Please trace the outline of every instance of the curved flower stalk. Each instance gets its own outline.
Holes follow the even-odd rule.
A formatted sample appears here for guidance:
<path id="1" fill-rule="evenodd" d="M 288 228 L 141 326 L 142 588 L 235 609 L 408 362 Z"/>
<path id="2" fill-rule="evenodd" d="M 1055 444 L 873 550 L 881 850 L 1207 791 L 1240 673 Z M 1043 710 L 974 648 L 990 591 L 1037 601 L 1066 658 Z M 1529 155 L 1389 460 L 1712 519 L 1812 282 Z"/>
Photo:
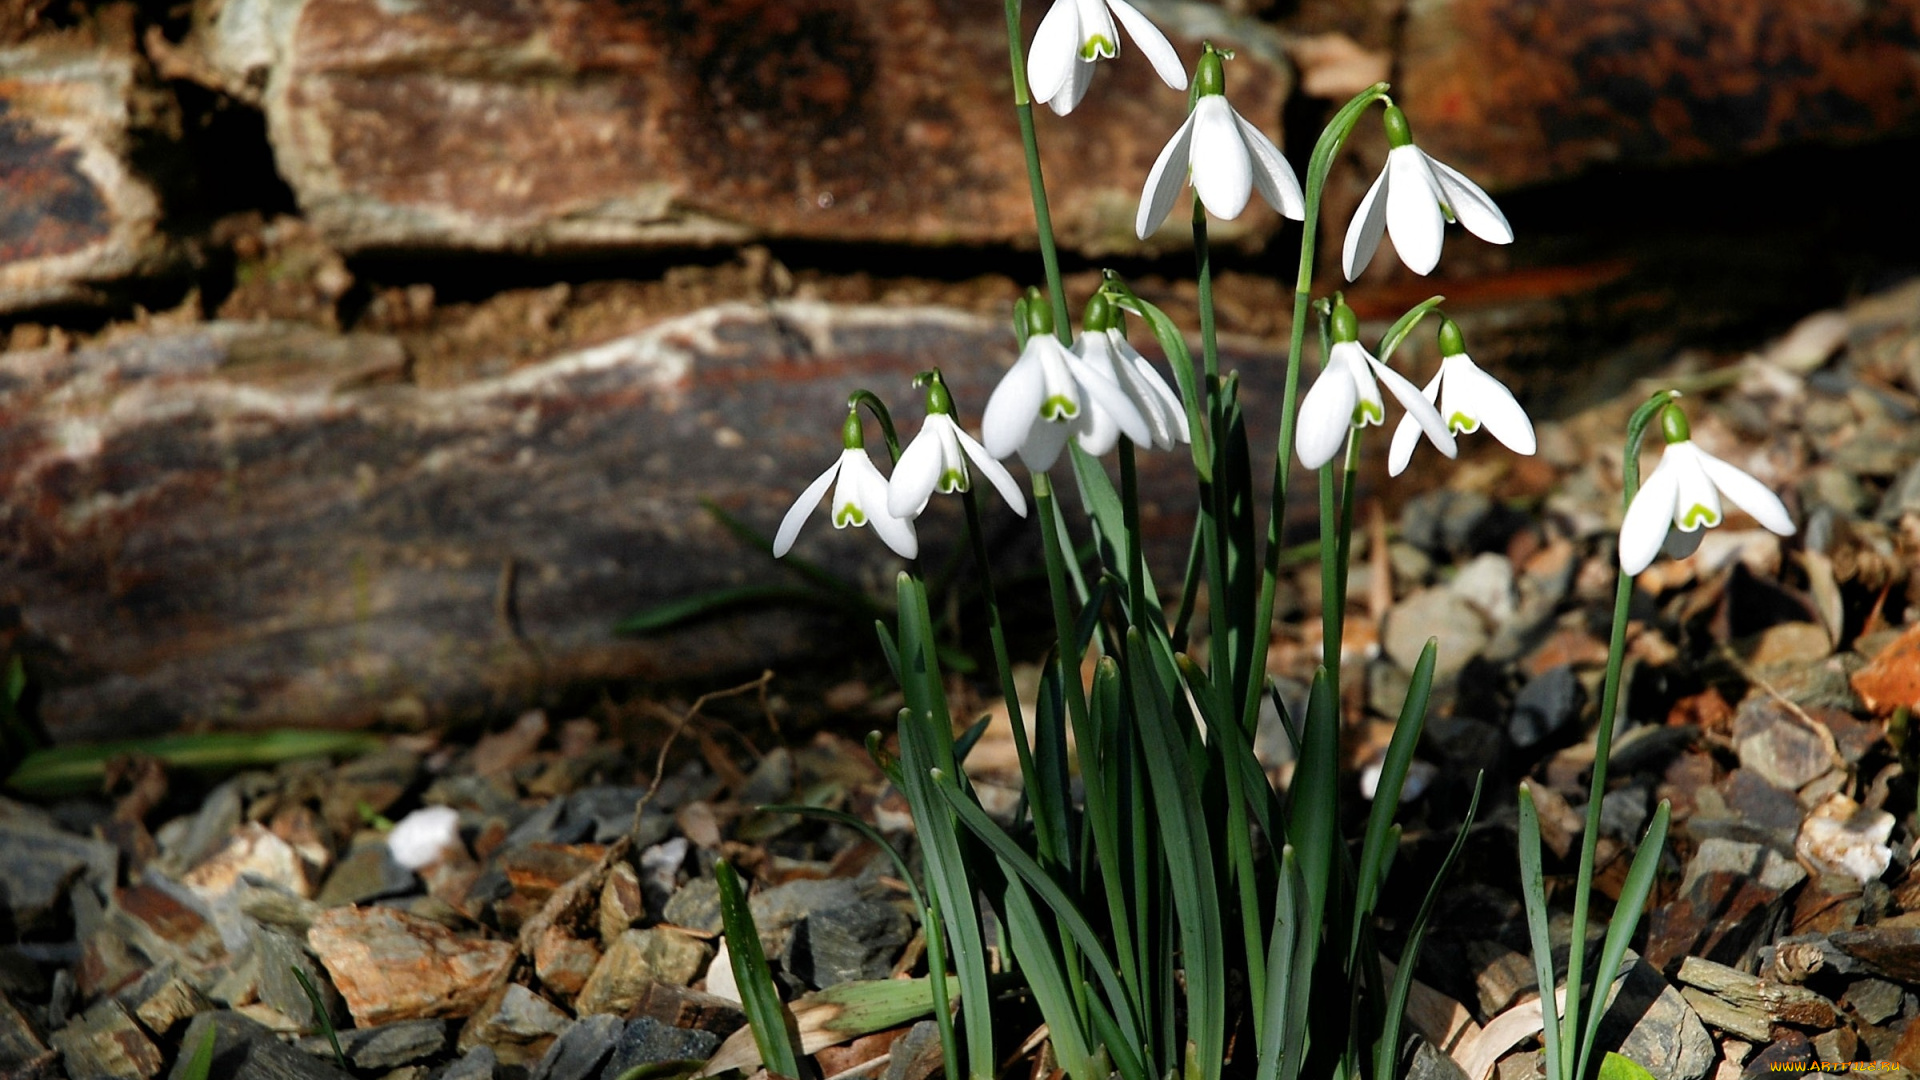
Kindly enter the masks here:
<path id="1" fill-rule="evenodd" d="M 1457 221 L 1473 234 L 1493 244 L 1510 244 L 1514 236 L 1505 216 L 1485 192 L 1464 175 L 1431 157 L 1414 145 L 1405 115 L 1397 106 L 1389 104 L 1383 120 L 1391 149 L 1386 165 L 1361 202 L 1348 229 L 1343 249 L 1343 269 L 1348 281 L 1356 279 L 1373 258 L 1383 232 L 1390 233 L 1399 256 L 1408 268 L 1421 275 L 1431 273 L 1440 258 L 1446 221 Z"/>
<path id="2" fill-rule="evenodd" d="M 1125 338 L 1122 313 L 1103 291 L 1092 296 L 1083 316 L 1082 332 L 1072 349 L 1098 373 L 1112 378 L 1145 421 L 1151 441 L 1139 445 L 1165 450 L 1191 441 L 1188 420 L 1179 397 L 1152 366 Z M 1078 436 L 1081 447 L 1098 457 L 1116 444 L 1120 428 L 1095 399 L 1089 406 L 1090 428 L 1098 427 L 1101 432 L 1084 431 Z"/>
<path id="3" fill-rule="evenodd" d="M 1436 404 L 1451 433 L 1471 434 L 1483 427 L 1508 449 L 1524 456 L 1536 453 L 1537 441 L 1531 421 L 1508 388 L 1473 362 L 1466 352 L 1458 324 L 1443 316 L 1438 337 L 1442 359 L 1440 369 L 1421 392 L 1428 401 Z M 1389 475 L 1398 476 L 1405 470 L 1418 443 L 1422 428 L 1410 412 L 1397 425 L 1389 455 Z"/>
<path id="4" fill-rule="evenodd" d="M 1699 448 L 1691 440 L 1689 420 L 1677 405 L 1667 404 L 1659 419 L 1666 446 L 1659 464 L 1638 491 L 1627 510 L 1619 535 L 1619 554 L 1622 570 L 1632 576 L 1646 569 L 1663 550 L 1675 557 L 1685 557 L 1698 547 L 1704 528 L 1716 526 L 1723 520 L 1722 495 L 1770 531 L 1782 536 L 1792 536 L 1797 530 L 1781 499 L 1754 477 Z"/>
<path id="5" fill-rule="evenodd" d="M 1138 445 L 1151 445 L 1151 429 L 1120 385 L 1064 345 L 1055 337 L 1052 309 L 1031 289 L 1026 306 L 1029 336 L 1020 357 L 992 392 L 982 417 L 982 442 L 989 455 L 1002 459 L 1017 453 L 1030 470 L 1044 471 L 1056 461 L 1069 436 L 1084 435 L 1096 445 L 1103 440 L 1109 450 L 1117 439 L 1107 440 L 1101 415 Z"/>
<path id="6" fill-rule="evenodd" d="M 896 517 L 911 520 L 922 514 L 933 492 L 958 493 L 970 491 L 969 459 L 1021 518 L 1027 516 L 1026 500 L 1008 471 L 954 421 L 951 396 L 937 369 L 916 379 L 916 384 L 925 384 L 927 414 L 919 433 L 903 450 L 888 483 L 887 510 Z"/>
<path id="7" fill-rule="evenodd" d="M 1036 31 L 1027 59 L 1027 80 L 1032 98 L 1047 104 L 1057 115 L 1066 116 L 1080 103 L 1089 87 L 1097 61 L 1119 55 L 1118 24 L 1123 26 L 1166 84 L 1174 90 L 1187 90 L 1187 75 L 1171 42 L 1143 15 L 1125 0 L 1056 0 Z"/>
<path id="8" fill-rule="evenodd" d="M 835 529 L 871 525 L 887 546 L 905 559 L 917 558 L 917 537 L 912 520 L 889 511 L 889 483 L 878 471 L 865 451 L 862 425 L 856 407 L 851 407 L 843 427 L 843 453 L 804 490 L 783 518 L 771 551 L 777 559 L 790 551 L 807 517 L 832 484 L 831 516 Z"/>
<path id="9" fill-rule="evenodd" d="M 1323 370 L 1300 404 L 1295 448 L 1303 464 L 1314 470 L 1326 464 L 1339 453 L 1351 429 L 1383 423 L 1385 414 L 1380 384 L 1385 385 L 1431 442 L 1449 458 L 1457 455 L 1457 443 L 1435 406 L 1410 382 L 1377 359 L 1358 343 L 1357 315 L 1343 301 L 1336 301 L 1331 320 L 1333 344 Z"/>
<path id="10" fill-rule="evenodd" d="M 1195 71 L 1196 97 L 1189 116 L 1164 147 L 1146 181 L 1136 219 L 1136 234 L 1144 240 L 1164 222 L 1189 175 L 1199 201 L 1212 216 L 1226 221 L 1240 216 L 1255 189 L 1275 211 L 1293 220 L 1305 219 L 1305 202 L 1296 174 L 1269 138 L 1230 107 L 1224 95 L 1223 54 L 1207 45 Z"/>

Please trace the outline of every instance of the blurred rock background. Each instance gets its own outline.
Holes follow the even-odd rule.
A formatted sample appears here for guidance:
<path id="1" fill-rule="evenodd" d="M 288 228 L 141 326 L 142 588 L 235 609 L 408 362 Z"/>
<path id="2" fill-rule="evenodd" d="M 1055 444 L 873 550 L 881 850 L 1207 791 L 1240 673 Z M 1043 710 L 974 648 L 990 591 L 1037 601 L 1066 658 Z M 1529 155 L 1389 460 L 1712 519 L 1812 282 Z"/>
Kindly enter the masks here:
<path id="1" fill-rule="evenodd" d="M 998 4 L 952 0 L 212 0 L 138 4 L 0 0 L 0 643 L 26 656 L 40 722 L 57 738 L 274 723 L 403 725 L 495 715 L 622 680 L 692 680 L 863 639 L 805 609 L 747 606 L 660 636 L 616 637 L 611 627 L 637 610 L 711 590 L 792 580 L 701 505 L 704 498 L 764 533 L 834 450 L 839 404 L 856 385 L 881 391 L 912 427 L 911 373 L 939 363 L 973 414 L 1013 354 L 1007 304 L 1039 277 Z M 1510 379 L 1539 416 L 1567 416 L 1619 394 L 1679 352 L 1737 356 L 1814 311 L 1891 286 L 1917 269 L 1909 166 L 1920 129 L 1920 0 L 1313 0 L 1274 4 L 1139 0 L 1190 59 L 1203 38 L 1234 50 L 1229 93 L 1301 166 L 1331 109 L 1374 79 L 1390 79 L 1422 146 L 1493 190 L 1520 236 L 1505 249 L 1454 236 L 1436 279 L 1414 279 L 1383 256 L 1348 296 L 1364 316 L 1381 320 L 1443 291 L 1477 358 Z M 1129 229 L 1140 183 L 1185 106 L 1129 51 L 1069 120 L 1040 115 L 1040 139 L 1076 305 L 1105 265 L 1193 325 L 1189 240 L 1173 226 L 1142 245 Z M 1221 328 L 1267 454 L 1299 235 L 1258 206 L 1222 229 Z M 1148 525 L 1170 562 L 1185 551 L 1191 493 L 1171 459 L 1147 467 Z M 1386 147 L 1368 124 L 1334 175 L 1321 251 L 1337 244 Z M 873 588 L 892 570 L 880 546 L 811 523 L 799 552 Z M 925 521 L 929 567 L 941 566 L 959 533 L 946 506 Z M 996 543 L 1017 558 L 1033 538 L 996 510 Z"/>

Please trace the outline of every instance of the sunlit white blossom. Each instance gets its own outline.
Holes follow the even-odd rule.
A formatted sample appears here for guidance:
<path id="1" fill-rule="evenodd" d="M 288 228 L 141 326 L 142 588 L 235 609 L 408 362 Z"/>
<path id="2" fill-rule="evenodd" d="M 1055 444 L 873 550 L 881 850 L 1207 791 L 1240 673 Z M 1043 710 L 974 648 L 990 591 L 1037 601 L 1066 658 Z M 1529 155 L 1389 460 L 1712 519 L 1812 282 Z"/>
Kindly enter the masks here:
<path id="1" fill-rule="evenodd" d="M 1055 0 L 1036 32 L 1027 58 L 1027 80 L 1032 99 L 1047 104 L 1058 116 L 1070 113 L 1083 100 L 1098 61 L 1119 55 L 1119 26 L 1123 26 L 1166 84 L 1177 91 L 1187 89 L 1187 75 L 1172 44 L 1145 16 L 1124 0 Z"/>
<path id="2" fill-rule="evenodd" d="M 1343 269 L 1348 281 L 1356 279 L 1373 258 L 1383 232 L 1389 234 L 1403 263 L 1418 274 L 1429 274 L 1439 262 L 1446 221 L 1456 221 L 1476 236 L 1495 244 L 1509 244 L 1514 236 L 1505 216 L 1487 194 L 1466 176 L 1433 158 L 1413 144 L 1406 118 L 1398 106 L 1388 105 L 1384 113 L 1390 149 L 1386 165 L 1361 202 L 1347 231 L 1343 248 Z"/>
<path id="3" fill-rule="evenodd" d="M 1303 464 L 1316 470 L 1339 454 L 1353 428 L 1382 424 L 1386 413 L 1380 387 L 1382 383 L 1434 445 L 1450 458 L 1457 453 L 1456 441 L 1433 404 L 1409 381 L 1371 355 L 1357 340 L 1357 318 L 1348 306 L 1339 302 L 1333 311 L 1331 352 L 1321 373 L 1300 403 L 1296 432 L 1296 450 Z"/>
<path id="4" fill-rule="evenodd" d="M 887 546 L 905 559 L 917 557 L 917 538 L 912 521 L 889 511 L 889 484 L 867 456 L 858 412 L 850 410 L 843 431 L 843 453 L 802 492 L 782 521 L 774 541 L 773 554 L 777 559 L 791 550 L 801 528 L 830 486 L 834 489 L 829 511 L 835 528 L 871 525 Z"/>
<path id="5" fill-rule="evenodd" d="M 910 520 L 919 517 L 934 492 L 952 493 L 969 491 L 971 484 L 969 462 L 983 474 L 1019 516 L 1026 516 L 1026 503 L 1019 488 L 1005 468 L 953 420 L 951 397 L 936 373 L 928 380 L 927 399 L 928 411 L 919 434 L 904 448 L 889 483 L 888 509 L 894 516 Z"/>
<path id="6" fill-rule="evenodd" d="M 1208 48 L 1196 69 L 1197 95 L 1190 114 L 1161 151 L 1145 183 L 1136 218 L 1136 234 L 1144 240 L 1163 224 L 1188 178 L 1207 213 L 1220 220 L 1237 219 L 1256 188 L 1272 209 L 1293 220 L 1305 220 L 1305 204 L 1297 176 L 1270 139 L 1231 107 L 1224 96 L 1224 72 L 1221 54 Z"/>
<path id="7" fill-rule="evenodd" d="M 1770 531 L 1782 536 L 1792 536 L 1797 529 L 1780 498 L 1755 478 L 1693 444 L 1688 423 L 1678 406 L 1669 404 L 1659 420 L 1667 443 L 1660 462 L 1641 486 L 1628 507 L 1619 535 L 1619 554 L 1622 570 L 1631 575 L 1645 570 L 1663 550 L 1676 557 L 1684 557 L 1697 548 L 1703 529 L 1719 525 L 1724 518 L 1722 496 Z"/>
<path id="8" fill-rule="evenodd" d="M 1450 319 L 1443 319 L 1439 335 L 1442 358 L 1440 369 L 1421 392 L 1428 401 L 1435 403 L 1450 432 L 1469 435 L 1483 427 L 1507 448 L 1521 455 L 1533 455 L 1538 445 L 1531 421 L 1508 388 L 1473 362 L 1466 353 L 1458 326 Z M 1411 412 L 1397 426 L 1389 453 L 1389 474 L 1398 477 L 1408 466 L 1422 431 Z"/>

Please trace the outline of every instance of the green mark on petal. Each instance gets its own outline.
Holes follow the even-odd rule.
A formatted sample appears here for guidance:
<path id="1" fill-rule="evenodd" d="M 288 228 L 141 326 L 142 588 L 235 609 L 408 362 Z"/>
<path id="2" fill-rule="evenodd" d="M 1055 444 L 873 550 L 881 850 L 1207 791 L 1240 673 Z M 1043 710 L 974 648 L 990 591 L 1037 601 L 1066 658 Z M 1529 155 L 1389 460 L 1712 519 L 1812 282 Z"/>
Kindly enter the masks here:
<path id="1" fill-rule="evenodd" d="M 1086 39 L 1080 49 L 1080 59 L 1090 61 L 1103 57 L 1110 58 L 1116 55 L 1117 51 L 1116 44 L 1104 35 L 1096 34 Z"/>
<path id="2" fill-rule="evenodd" d="M 963 469 L 950 469 L 943 472 L 937 486 L 939 491 L 943 493 L 954 493 L 967 491 L 969 487 L 969 478 L 967 472 Z"/>
<path id="3" fill-rule="evenodd" d="M 1699 528 L 1703 524 L 1710 528 L 1720 524 L 1721 516 L 1718 512 L 1702 504 L 1695 504 L 1686 513 L 1682 519 L 1682 527 L 1686 530 L 1691 531 Z"/>
<path id="4" fill-rule="evenodd" d="M 1448 418 L 1448 425 L 1451 430 L 1457 433 L 1472 433 L 1478 430 L 1480 424 L 1477 419 L 1457 410 Z"/>
<path id="5" fill-rule="evenodd" d="M 1380 405 L 1371 401 L 1362 400 L 1356 404 L 1353 413 L 1352 424 L 1356 427 L 1381 424 L 1384 419 L 1384 412 Z"/>
<path id="6" fill-rule="evenodd" d="M 849 525 L 858 526 L 863 526 L 867 524 L 867 517 L 861 508 L 850 502 L 838 508 L 835 513 L 834 520 L 836 528 L 844 528 Z"/>
<path id="7" fill-rule="evenodd" d="M 1068 420 L 1077 417 L 1079 413 L 1079 406 L 1077 402 L 1063 396 L 1055 395 L 1044 400 L 1039 409 L 1039 415 L 1043 420 L 1054 421 Z"/>

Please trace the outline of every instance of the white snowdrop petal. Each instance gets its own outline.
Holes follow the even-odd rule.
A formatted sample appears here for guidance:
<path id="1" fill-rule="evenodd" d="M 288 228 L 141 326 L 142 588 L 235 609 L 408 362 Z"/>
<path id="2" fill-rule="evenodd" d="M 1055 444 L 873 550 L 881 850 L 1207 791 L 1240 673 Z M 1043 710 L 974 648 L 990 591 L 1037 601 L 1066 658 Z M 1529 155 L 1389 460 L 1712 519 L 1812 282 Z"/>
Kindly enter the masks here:
<path id="1" fill-rule="evenodd" d="M 1396 478 L 1405 471 L 1418 444 L 1421 430 L 1412 413 L 1404 415 L 1396 427 L 1390 446 L 1389 455 L 1389 475 Z"/>
<path id="2" fill-rule="evenodd" d="M 1495 244 L 1511 243 L 1513 238 L 1511 226 L 1496 204 L 1478 185 L 1464 175 L 1430 156 L 1425 156 L 1444 197 L 1460 224 L 1477 237 Z"/>
<path id="3" fill-rule="evenodd" d="M 1118 55 L 1119 32 L 1112 15 L 1103 0 L 1077 0 L 1077 12 L 1079 23 L 1079 35 L 1075 43 L 1077 55 L 1084 60 L 1114 57 Z"/>
<path id="4" fill-rule="evenodd" d="M 836 458 L 803 492 L 786 513 L 776 534 L 772 552 L 776 558 L 784 556 L 792 547 L 805 521 L 833 483 L 841 467 L 842 458 Z"/>
<path id="5" fill-rule="evenodd" d="M 1349 281 L 1355 280 L 1371 261 L 1386 227 L 1387 200 L 1383 197 L 1389 181 L 1389 170 L 1383 169 L 1365 195 L 1348 227 L 1343 246 L 1343 273 Z"/>
<path id="6" fill-rule="evenodd" d="M 1377 381 L 1368 366 L 1376 361 L 1357 342 L 1335 343 L 1331 350 L 1335 361 L 1345 367 L 1356 389 L 1355 405 L 1364 412 L 1364 420 L 1355 426 L 1364 426 L 1384 422 L 1384 402 Z"/>
<path id="7" fill-rule="evenodd" d="M 1368 356 L 1369 364 L 1377 378 L 1423 429 L 1431 441 L 1449 458 L 1457 456 L 1457 444 L 1448 426 L 1432 403 L 1409 381 L 1386 365 Z"/>
<path id="8" fill-rule="evenodd" d="M 1777 494 L 1749 474 L 1704 451 L 1696 451 L 1700 466 L 1722 494 L 1764 527 L 1779 535 L 1790 536 L 1797 531 L 1786 507 Z"/>
<path id="9" fill-rule="evenodd" d="M 1217 219 L 1233 220 L 1244 210 L 1252 192 L 1253 173 L 1248 149 L 1235 122 L 1235 115 L 1223 95 L 1214 94 L 1201 97 L 1193 108 L 1194 131 L 1192 146 L 1192 183 L 1207 212 Z"/>
<path id="10" fill-rule="evenodd" d="M 956 425 L 955 436 L 967 456 L 1018 515 L 1024 518 L 1028 514 L 1023 494 L 1007 469 L 990 455 L 984 447 Z"/>
<path id="11" fill-rule="evenodd" d="M 1668 458 L 1664 456 L 1653 473 L 1648 476 L 1629 505 L 1620 530 L 1618 548 L 1621 567 L 1630 576 L 1644 571 L 1659 553 L 1672 524 L 1678 488 L 1678 480 Z"/>
<path id="12" fill-rule="evenodd" d="M 1296 451 L 1303 465 L 1310 469 L 1318 469 L 1339 453 L 1351 427 L 1351 418 L 1357 399 L 1357 390 L 1353 379 L 1344 363 L 1336 361 L 1327 364 L 1300 403 L 1296 431 Z"/>
<path id="13" fill-rule="evenodd" d="M 1530 419 L 1507 387 L 1463 355 L 1448 359 L 1461 361 L 1450 376 L 1447 390 L 1449 401 L 1457 394 L 1469 405 L 1471 415 L 1507 448 L 1520 455 L 1531 455 L 1537 450 L 1537 440 Z"/>
<path id="14" fill-rule="evenodd" d="M 1069 74 L 1067 80 L 1053 96 L 1045 101 L 1055 114 L 1063 117 L 1069 115 L 1083 100 L 1093 79 L 1097 65 L 1094 61 L 1075 60 L 1068 67 Z"/>
<path id="15" fill-rule="evenodd" d="M 1106 412 L 1122 433 L 1139 446 L 1151 445 L 1152 433 L 1137 407 L 1111 375 L 1102 374 L 1081 357 L 1068 353 L 1068 366 L 1075 379 L 1095 407 Z"/>
<path id="16" fill-rule="evenodd" d="M 1290 219 L 1305 220 L 1304 197 L 1296 174 L 1275 145 L 1261 130 L 1236 112 L 1233 115 L 1251 158 L 1253 183 L 1270 206 L 1277 212 Z"/>
<path id="17" fill-rule="evenodd" d="M 1439 206 L 1436 185 L 1422 152 L 1409 145 L 1390 150 L 1387 168 L 1390 177 L 1386 200 L 1387 228 L 1399 257 L 1408 268 L 1421 275 L 1429 274 L 1438 263 L 1444 239 L 1444 216 Z"/>
<path id="18" fill-rule="evenodd" d="M 996 458 L 1010 457 L 1026 439 L 1029 431 L 1036 422 L 1045 393 L 1044 375 L 1037 353 L 1029 342 L 1029 347 L 1003 377 L 990 396 L 982 415 L 982 442 L 989 453 Z"/>
<path id="19" fill-rule="evenodd" d="M 1030 47 L 1027 60 L 1027 78 L 1031 95 L 1036 100 L 1048 102 L 1056 96 L 1072 77 L 1072 65 L 1078 62 L 1080 23 L 1076 0 L 1054 0 L 1053 5 L 1041 22 Z"/>
<path id="20" fill-rule="evenodd" d="M 1042 421 L 1034 424 L 1025 441 L 1019 448 L 1019 457 L 1030 471 L 1045 471 L 1053 465 L 1073 432 L 1073 426 L 1070 422 Z"/>
<path id="21" fill-rule="evenodd" d="M 1186 71 L 1174 47 L 1152 22 L 1125 0 L 1106 0 L 1107 5 L 1165 83 L 1174 90 L 1186 90 L 1188 85 Z"/>
<path id="22" fill-rule="evenodd" d="M 857 457 L 849 458 L 842 469 L 843 483 L 851 483 L 854 498 L 867 517 L 867 522 L 888 546 L 903 558 L 912 559 L 918 555 L 917 539 L 912 522 L 887 511 L 888 483 L 864 452 L 856 451 Z"/>
<path id="23" fill-rule="evenodd" d="M 1090 403 L 1087 409 L 1073 423 L 1076 441 L 1083 450 L 1096 457 L 1106 454 L 1116 446 L 1122 432 L 1111 414 L 1097 403 Z"/>
<path id="24" fill-rule="evenodd" d="M 1666 457 L 1672 460 L 1677 487 L 1674 522 L 1682 531 L 1695 531 L 1703 527 L 1717 526 L 1723 517 L 1719 492 L 1700 462 L 1701 453 L 1691 441 L 1667 446 Z"/>
<path id="25" fill-rule="evenodd" d="M 935 414 L 927 417 L 921 430 L 902 452 L 888 481 L 887 510 L 894 517 L 915 518 L 925 507 L 940 480 L 943 466 L 939 435 L 935 429 L 940 417 Z"/>
<path id="26" fill-rule="evenodd" d="M 1138 238 L 1144 240 L 1160 227 L 1170 212 L 1188 174 L 1195 115 L 1191 112 L 1162 150 L 1146 180 L 1136 218 L 1136 233 Z"/>

